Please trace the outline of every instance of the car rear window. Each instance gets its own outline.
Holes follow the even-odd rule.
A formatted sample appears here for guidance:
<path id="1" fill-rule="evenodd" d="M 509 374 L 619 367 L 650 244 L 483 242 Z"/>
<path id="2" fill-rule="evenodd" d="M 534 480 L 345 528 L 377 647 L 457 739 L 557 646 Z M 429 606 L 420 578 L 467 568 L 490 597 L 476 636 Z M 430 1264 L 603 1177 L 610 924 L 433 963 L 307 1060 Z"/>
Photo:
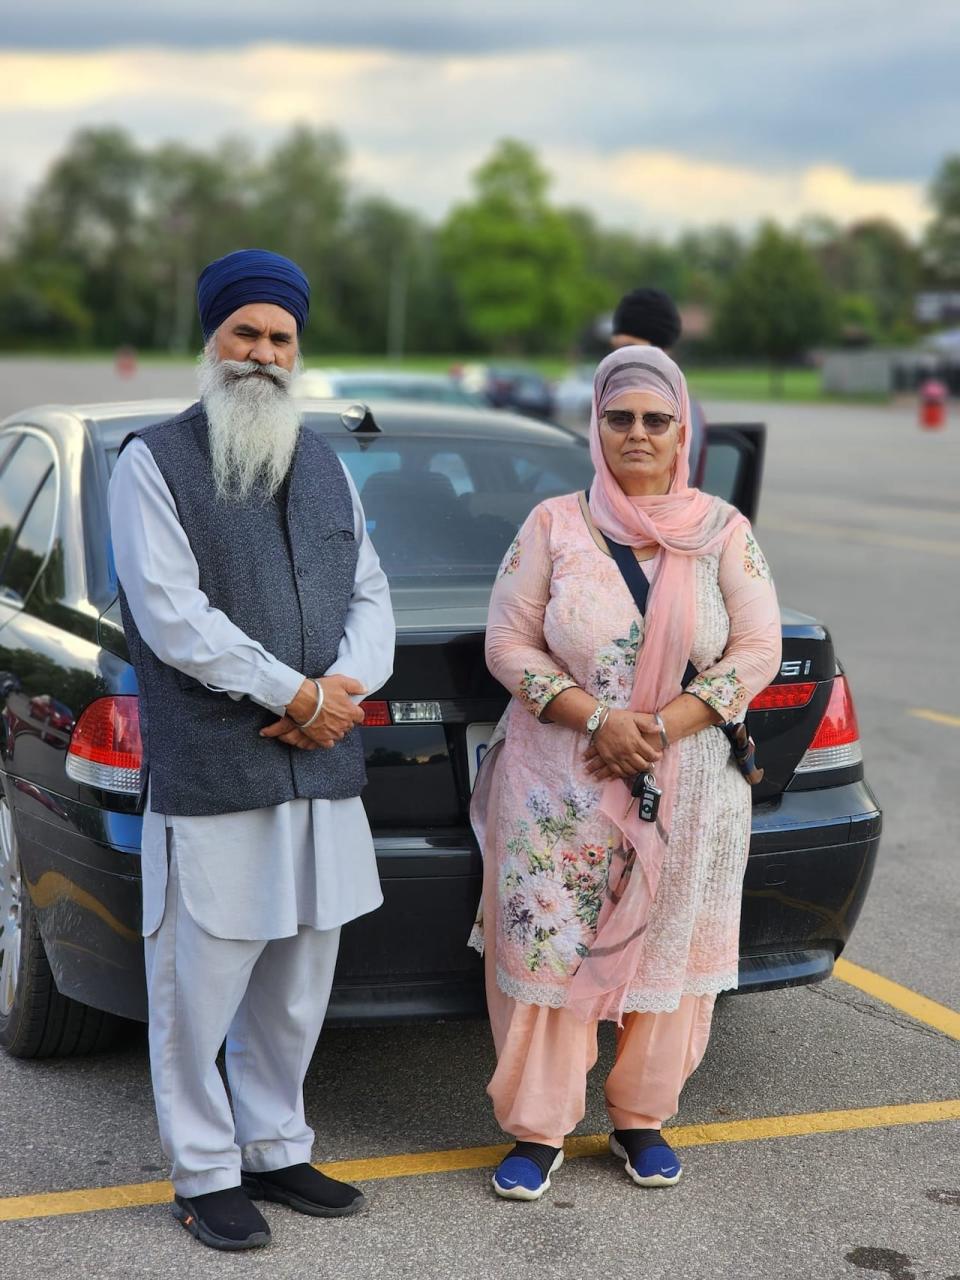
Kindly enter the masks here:
<path id="1" fill-rule="evenodd" d="M 386 573 L 396 579 L 440 578 L 449 583 L 491 582 L 504 552 L 530 510 L 542 499 L 586 487 L 593 475 L 587 448 L 576 445 L 558 446 L 507 440 L 393 436 L 362 440 L 336 437 L 330 441 L 347 467 L 359 490 L 369 531 Z"/>
<path id="2" fill-rule="evenodd" d="M 395 580 L 441 579 L 449 585 L 491 583 L 508 544 L 532 508 L 545 498 L 587 487 L 593 476 L 587 447 L 575 442 L 557 445 L 529 441 L 453 436 L 391 436 L 374 437 L 325 436 L 347 467 L 359 491 L 369 531 L 386 573 Z M 110 448 L 107 458 L 112 471 L 117 451 Z"/>

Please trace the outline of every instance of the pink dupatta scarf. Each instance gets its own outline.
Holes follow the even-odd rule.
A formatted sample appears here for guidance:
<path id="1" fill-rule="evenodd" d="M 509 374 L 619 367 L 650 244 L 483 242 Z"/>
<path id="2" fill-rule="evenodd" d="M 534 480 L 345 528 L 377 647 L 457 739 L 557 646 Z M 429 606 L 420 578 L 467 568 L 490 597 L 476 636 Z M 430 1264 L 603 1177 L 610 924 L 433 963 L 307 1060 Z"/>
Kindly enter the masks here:
<path id="1" fill-rule="evenodd" d="M 647 604 L 645 626 L 629 709 L 653 714 L 681 694 L 681 682 L 690 654 L 696 619 L 696 558 L 722 545 L 744 517 L 719 500 L 688 486 L 691 418 L 687 385 L 680 368 L 663 352 L 653 347 L 631 346 L 617 350 L 603 360 L 596 370 L 590 428 L 590 450 L 596 473 L 590 492 L 590 512 L 596 526 L 613 540 L 631 547 L 657 546 L 663 551 Z M 657 823 L 642 822 L 627 785 L 617 778 L 604 784 L 599 808 L 622 833 L 624 848 L 612 857 L 605 900 L 600 912 L 595 940 L 569 984 L 567 1007 L 582 1020 L 612 1019 L 620 1023 L 629 987 L 637 973 L 647 927 L 668 845 L 677 784 L 678 747 L 670 745 L 653 771 L 663 793 Z M 634 498 L 625 494 L 605 462 L 600 439 L 600 415 L 620 397 L 629 392 L 651 392 L 663 399 L 686 430 L 668 493 Z"/>

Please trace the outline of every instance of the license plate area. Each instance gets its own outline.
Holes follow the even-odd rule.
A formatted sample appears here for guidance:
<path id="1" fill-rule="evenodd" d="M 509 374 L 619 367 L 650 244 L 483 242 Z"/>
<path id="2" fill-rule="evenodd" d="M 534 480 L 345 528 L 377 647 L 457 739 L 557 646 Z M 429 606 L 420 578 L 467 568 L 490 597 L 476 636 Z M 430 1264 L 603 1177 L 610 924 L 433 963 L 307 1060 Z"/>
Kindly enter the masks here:
<path id="1" fill-rule="evenodd" d="M 467 724 L 465 738 L 470 790 L 473 790 L 480 764 L 486 752 L 489 741 L 496 727 L 495 723 L 476 722 Z"/>

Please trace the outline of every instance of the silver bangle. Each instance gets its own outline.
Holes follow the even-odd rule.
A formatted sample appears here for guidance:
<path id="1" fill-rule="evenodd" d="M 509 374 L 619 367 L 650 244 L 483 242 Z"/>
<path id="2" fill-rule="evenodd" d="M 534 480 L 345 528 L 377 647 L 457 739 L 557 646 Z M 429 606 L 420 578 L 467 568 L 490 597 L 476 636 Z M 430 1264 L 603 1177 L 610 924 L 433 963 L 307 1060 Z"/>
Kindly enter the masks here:
<path id="1" fill-rule="evenodd" d="M 314 712 L 306 722 L 301 723 L 294 721 L 300 729 L 305 729 L 313 725 L 320 715 L 322 711 L 324 703 L 324 692 L 319 680 L 315 679 L 312 681 L 316 688 L 318 697 L 317 706 Z"/>
<path id="2" fill-rule="evenodd" d="M 659 732 L 660 742 L 661 748 L 666 750 L 670 744 L 663 721 L 659 714 L 656 711 L 653 716 Z"/>
<path id="3" fill-rule="evenodd" d="M 595 737 L 600 731 L 602 729 L 609 718 L 610 712 L 610 707 L 604 707 L 599 722 L 597 726 L 590 735 L 590 742 L 592 743 Z"/>

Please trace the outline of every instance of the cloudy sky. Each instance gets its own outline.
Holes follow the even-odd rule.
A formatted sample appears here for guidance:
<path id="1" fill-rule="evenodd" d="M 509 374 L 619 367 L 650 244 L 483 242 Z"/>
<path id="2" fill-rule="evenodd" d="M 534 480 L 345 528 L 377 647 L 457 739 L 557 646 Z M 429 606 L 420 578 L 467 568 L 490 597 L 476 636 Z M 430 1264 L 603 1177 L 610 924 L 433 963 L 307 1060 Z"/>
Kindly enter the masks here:
<path id="1" fill-rule="evenodd" d="M 268 145 L 298 120 L 338 129 L 350 145 L 354 181 L 437 217 L 469 190 L 469 175 L 499 137 L 516 136 L 535 146 L 555 176 L 555 199 L 588 205 L 608 224 L 665 231 L 722 221 L 748 226 L 767 214 L 788 222 L 817 211 L 844 221 L 884 213 L 915 234 L 925 221 L 924 188 L 944 154 L 960 150 L 960 4 L 955 0 L 700 0 L 468 0 L 170 0 L 145 7 L 132 0 L 33 0 L 5 16 L 0 33 L 0 203 L 15 205 L 79 126 L 118 122 L 147 144 L 174 137 L 201 144 L 238 132 Z"/>

